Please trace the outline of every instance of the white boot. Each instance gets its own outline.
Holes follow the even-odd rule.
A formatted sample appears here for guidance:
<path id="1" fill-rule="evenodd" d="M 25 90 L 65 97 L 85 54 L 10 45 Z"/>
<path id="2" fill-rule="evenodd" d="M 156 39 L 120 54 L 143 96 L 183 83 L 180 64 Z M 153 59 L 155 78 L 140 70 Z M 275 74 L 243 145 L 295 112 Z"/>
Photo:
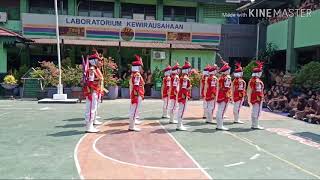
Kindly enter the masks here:
<path id="1" fill-rule="evenodd" d="M 93 126 L 93 122 L 89 122 L 86 126 L 86 132 L 89 133 L 96 133 L 100 131 Z"/>
<path id="2" fill-rule="evenodd" d="M 207 111 L 206 116 L 206 123 L 211 124 L 215 124 L 213 121 L 213 116 L 211 112 L 209 111 Z"/>
<path id="3" fill-rule="evenodd" d="M 174 121 L 174 117 L 175 115 L 174 110 L 171 110 L 170 113 L 169 119 L 170 117 L 169 123 L 172 124 L 177 124 L 178 123 L 175 119 Z"/>
<path id="4" fill-rule="evenodd" d="M 177 126 L 176 130 L 181 131 L 186 131 L 187 130 L 186 126 L 185 128 L 182 122 L 182 118 L 179 117 L 178 119 Z"/>
<path id="5" fill-rule="evenodd" d="M 238 113 L 234 113 L 234 123 L 237 124 L 244 124 L 244 122 L 239 120 L 239 114 Z"/>
<path id="6" fill-rule="evenodd" d="M 139 132 L 141 130 L 135 126 L 136 123 L 134 122 L 136 121 L 130 118 L 129 122 L 129 126 L 128 130 L 131 131 L 135 131 Z"/>
<path id="7" fill-rule="evenodd" d="M 217 120 L 217 125 L 216 130 L 228 131 L 229 129 L 223 126 L 223 119 L 222 119 L 218 117 L 217 116 L 216 122 Z"/>
<path id="8" fill-rule="evenodd" d="M 103 123 L 101 122 L 96 119 L 95 119 L 93 124 L 96 125 L 101 125 Z"/>
<path id="9" fill-rule="evenodd" d="M 257 118 L 252 118 L 252 125 L 251 129 L 256 130 L 264 130 L 264 127 L 260 126 Z"/>
<path id="10" fill-rule="evenodd" d="M 96 119 L 101 119 L 101 117 L 100 116 L 96 116 Z"/>

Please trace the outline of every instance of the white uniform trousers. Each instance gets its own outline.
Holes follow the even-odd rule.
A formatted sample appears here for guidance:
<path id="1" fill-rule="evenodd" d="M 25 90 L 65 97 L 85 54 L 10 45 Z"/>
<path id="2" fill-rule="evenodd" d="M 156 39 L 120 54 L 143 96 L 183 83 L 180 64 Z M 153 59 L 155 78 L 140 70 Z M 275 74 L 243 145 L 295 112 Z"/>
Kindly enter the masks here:
<path id="1" fill-rule="evenodd" d="M 216 103 L 216 101 L 214 100 L 209 100 L 211 101 L 206 101 L 207 106 L 206 111 L 206 122 L 212 122 L 213 120 L 213 114 L 215 109 Z"/>
<path id="2" fill-rule="evenodd" d="M 86 104 L 85 117 L 85 121 L 88 126 L 89 124 L 94 122 L 97 108 L 98 94 L 94 91 L 92 94 L 92 98 L 91 102 L 87 97 L 86 100 Z"/>
<path id="3" fill-rule="evenodd" d="M 252 105 L 252 111 L 251 115 L 252 125 L 253 128 L 258 128 L 259 126 L 259 118 L 261 113 L 262 107 L 262 103 L 256 103 Z"/>
<path id="4" fill-rule="evenodd" d="M 204 98 L 203 100 L 203 117 L 207 117 L 207 105 L 208 107 L 207 102 Z"/>
<path id="5" fill-rule="evenodd" d="M 180 102 L 179 104 L 178 115 L 178 121 L 177 128 L 179 128 L 183 127 L 183 122 L 182 124 L 183 117 L 187 107 L 187 100 L 185 104 Z"/>
<path id="6" fill-rule="evenodd" d="M 101 102 L 101 97 L 102 99 L 101 94 L 99 94 L 98 97 L 96 104 L 97 102 L 97 109 L 95 115 L 95 120 L 98 115 L 99 106 L 101 105 L 99 105 Z"/>
<path id="7" fill-rule="evenodd" d="M 131 102 L 130 106 L 129 119 L 129 129 L 134 129 L 135 127 L 135 122 L 137 119 L 137 117 L 139 117 L 140 110 L 141 108 L 142 98 L 140 95 L 138 98 L 138 103 L 132 104 Z"/>
<path id="8" fill-rule="evenodd" d="M 167 98 L 163 98 L 163 110 L 162 117 L 168 117 L 169 102 L 169 97 L 165 97 Z"/>
<path id="9" fill-rule="evenodd" d="M 240 110 L 242 106 L 243 102 L 243 100 L 238 100 L 240 101 L 234 102 L 233 112 L 234 118 L 234 122 L 239 122 L 239 118 Z"/>
<path id="10" fill-rule="evenodd" d="M 217 126 L 218 129 L 222 129 L 224 127 L 223 125 L 224 115 L 229 103 L 223 102 L 219 103 L 218 104 L 218 108 L 216 116 Z"/>
<path id="11" fill-rule="evenodd" d="M 178 111 L 178 101 L 175 99 L 169 99 L 169 108 L 170 122 L 174 122 L 176 120 Z"/>

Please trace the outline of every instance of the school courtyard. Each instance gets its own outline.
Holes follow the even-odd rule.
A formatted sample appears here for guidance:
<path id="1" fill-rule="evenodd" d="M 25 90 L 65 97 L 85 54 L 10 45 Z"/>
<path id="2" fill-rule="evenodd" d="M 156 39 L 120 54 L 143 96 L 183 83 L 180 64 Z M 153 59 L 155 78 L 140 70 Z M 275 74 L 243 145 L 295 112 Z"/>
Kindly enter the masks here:
<path id="1" fill-rule="evenodd" d="M 185 132 L 177 132 L 174 125 L 169 124 L 167 119 L 161 119 L 162 101 L 148 99 L 143 102 L 141 117 L 143 121 L 141 132 L 127 132 L 129 100 L 123 99 L 116 100 L 106 100 L 100 107 L 99 115 L 103 118 L 104 124 L 100 126 L 100 134 L 84 134 L 84 103 L 72 104 L 39 104 L 35 101 L 5 100 L 0 100 L 0 179 L 124 179 L 248 179 L 320 179 L 320 170 L 319 166 L 320 154 L 320 126 L 307 123 L 271 113 L 262 112 L 261 123 L 266 129 L 262 130 L 250 130 L 250 109 L 244 106 L 241 113 L 241 120 L 245 121 L 245 125 L 231 124 L 232 104 L 227 111 L 226 126 L 231 130 L 227 132 L 215 131 L 215 125 L 205 124 L 202 118 L 201 101 L 190 101 L 187 111 L 185 123 L 188 128 Z"/>

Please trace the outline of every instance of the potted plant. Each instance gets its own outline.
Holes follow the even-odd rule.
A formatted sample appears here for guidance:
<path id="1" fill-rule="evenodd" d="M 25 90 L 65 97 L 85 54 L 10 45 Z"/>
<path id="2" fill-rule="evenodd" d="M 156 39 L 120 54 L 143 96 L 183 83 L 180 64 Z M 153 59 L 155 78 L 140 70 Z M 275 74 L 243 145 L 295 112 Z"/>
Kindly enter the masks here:
<path id="1" fill-rule="evenodd" d="M 28 66 L 24 65 L 23 65 L 18 68 L 20 69 L 14 69 L 13 74 L 14 78 L 15 76 L 17 80 L 18 88 L 17 86 L 14 90 L 14 94 L 15 96 L 19 96 L 22 97 L 23 88 L 22 85 L 23 87 L 23 82 L 21 81 L 21 77 L 22 78 L 24 74 L 26 74 L 29 69 Z"/>
<path id="2" fill-rule="evenodd" d="M 121 81 L 121 97 L 124 98 L 130 98 L 129 89 L 129 84 L 130 78 L 128 78 Z"/>
<path id="3" fill-rule="evenodd" d="M 162 72 L 157 66 L 153 72 L 152 77 L 153 86 L 151 90 L 151 96 L 154 98 L 161 98 L 161 93 L 162 79 L 164 76 L 163 72 Z"/>
<path id="4" fill-rule="evenodd" d="M 108 99 L 114 99 L 118 98 L 118 94 L 119 90 L 117 83 L 118 85 L 119 79 L 116 77 L 115 77 L 117 69 L 117 65 L 114 61 L 114 60 L 109 57 L 108 59 L 105 59 L 103 68 L 104 84 L 107 88 L 109 92 L 105 94 Z"/>
<path id="5" fill-rule="evenodd" d="M 201 72 L 200 74 L 197 70 L 193 69 L 190 76 L 191 85 L 192 85 L 191 95 L 192 99 L 197 100 L 201 99 L 200 98 L 200 87 L 199 89 L 200 85 L 201 77 Z"/>
<path id="6" fill-rule="evenodd" d="M 62 80 L 64 84 L 64 94 L 65 92 L 68 96 L 69 97 L 76 98 L 80 98 L 82 93 L 81 81 L 83 77 L 82 78 L 83 74 L 82 66 L 81 65 L 77 65 L 74 67 L 70 67 L 68 66 L 62 69 Z"/>

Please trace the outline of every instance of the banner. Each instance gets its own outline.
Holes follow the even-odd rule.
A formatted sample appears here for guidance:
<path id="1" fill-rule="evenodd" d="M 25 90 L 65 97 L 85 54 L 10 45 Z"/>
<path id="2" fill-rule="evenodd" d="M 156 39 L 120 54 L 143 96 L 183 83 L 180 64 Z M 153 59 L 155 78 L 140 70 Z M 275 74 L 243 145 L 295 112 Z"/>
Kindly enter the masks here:
<path id="1" fill-rule="evenodd" d="M 221 36 L 221 25 L 213 25 L 196 23 L 165 21 L 143 20 L 122 19 L 116 18 L 93 17 L 65 16 L 61 15 L 59 18 L 59 23 L 60 35 L 65 38 L 110 40 L 119 41 L 128 41 L 151 42 L 185 43 L 191 43 L 213 45 L 219 45 Z M 55 36 L 55 16 L 46 14 L 38 14 L 22 13 L 22 19 L 23 33 L 26 37 L 35 38 L 46 38 Z"/>

